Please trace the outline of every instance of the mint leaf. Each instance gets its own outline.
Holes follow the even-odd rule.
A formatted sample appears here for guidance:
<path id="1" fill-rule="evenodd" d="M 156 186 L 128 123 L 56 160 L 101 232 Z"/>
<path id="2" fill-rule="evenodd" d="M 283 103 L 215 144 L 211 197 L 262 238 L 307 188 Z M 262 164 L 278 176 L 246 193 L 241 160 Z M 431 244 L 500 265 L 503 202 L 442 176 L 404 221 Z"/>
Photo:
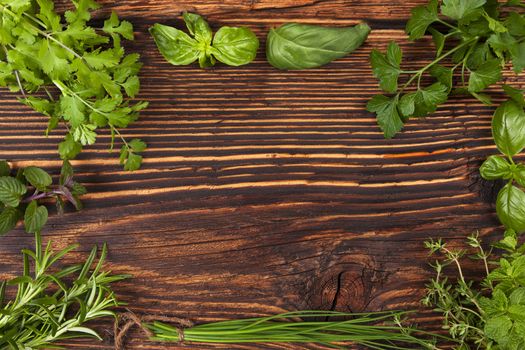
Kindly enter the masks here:
<path id="1" fill-rule="evenodd" d="M 474 71 L 470 71 L 470 76 L 469 80 L 468 87 L 469 92 L 479 92 L 483 90 L 489 86 L 497 82 L 501 79 L 502 75 L 502 69 L 499 60 L 494 59 L 486 62 L 482 64 Z"/>
<path id="2" fill-rule="evenodd" d="M 508 316 L 499 316 L 488 319 L 486 322 L 484 329 L 486 336 L 495 341 L 498 342 L 504 341 L 508 335 L 510 330 L 512 327 L 512 322 Z"/>
<path id="3" fill-rule="evenodd" d="M 512 101 L 507 101 L 498 107 L 494 115 L 492 122 L 492 131 L 495 142 L 499 150 L 504 154 L 511 157 L 521 152 L 525 147 L 525 113 L 522 107 Z"/>
<path id="4" fill-rule="evenodd" d="M 48 218 L 48 212 L 45 206 L 38 206 L 37 202 L 34 200 L 30 202 L 25 211 L 24 220 L 25 230 L 29 233 L 35 233 L 40 232 L 46 223 Z"/>
<path id="5" fill-rule="evenodd" d="M 481 10 L 482 6 L 486 3 L 486 0 L 443 0 L 441 7 L 441 12 L 443 15 L 456 20 L 466 19 L 477 14 L 481 15 Z"/>
<path id="6" fill-rule="evenodd" d="M 15 228 L 17 224 L 21 217 L 21 213 L 17 208 L 9 207 L 5 207 L 0 213 L 0 235 L 3 235 Z"/>
<path id="7" fill-rule="evenodd" d="M 19 205 L 21 198 L 27 191 L 26 186 L 21 182 L 15 178 L 5 176 L 0 178 L 0 202 L 9 207 L 16 207 Z"/>
<path id="8" fill-rule="evenodd" d="M 34 166 L 30 166 L 25 168 L 23 172 L 24 176 L 31 185 L 40 191 L 45 191 L 52 183 L 52 179 L 50 175 L 42 169 Z"/>
<path id="9" fill-rule="evenodd" d="M 3 160 L 0 160 L 0 177 L 2 177 L 9 176 L 9 175 L 11 171 L 10 167 L 7 161 Z"/>
<path id="10" fill-rule="evenodd" d="M 376 95 L 367 103 L 367 110 L 371 112 L 375 112 L 377 116 L 377 121 L 384 134 L 385 138 L 391 138 L 403 128 L 403 122 L 397 108 L 398 102 L 398 96 L 391 98 L 389 98 L 383 95 Z"/>
<path id="11" fill-rule="evenodd" d="M 410 40 L 415 40 L 423 37 L 428 27 L 434 22 L 438 20 L 438 0 L 431 0 L 427 6 L 419 6 L 412 9 L 411 13 L 411 17 L 406 26 L 406 31 L 409 36 Z"/>
<path id="12" fill-rule="evenodd" d="M 482 165 L 480 169 L 481 176 L 487 180 L 508 179 L 512 178 L 512 174 L 511 167 L 507 160 L 500 156 L 490 156 Z"/>
<path id="13" fill-rule="evenodd" d="M 497 199 L 496 206 L 498 216 L 503 225 L 508 229 L 511 229 L 518 233 L 521 233 L 525 231 L 525 193 L 520 189 L 508 183 L 500 192 Z"/>
<path id="14" fill-rule="evenodd" d="M 398 78 L 401 72 L 400 65 L 402 56 L 402 52 L 399 46 L 395 42 L 391 42 L 388 46 L 387 51 L 385 55 L 376 50 L 372 50 L 370 58 L 374 75 L 378 78 L 382 89 L 387 92 L 396 92 L 398 85 Z"/>

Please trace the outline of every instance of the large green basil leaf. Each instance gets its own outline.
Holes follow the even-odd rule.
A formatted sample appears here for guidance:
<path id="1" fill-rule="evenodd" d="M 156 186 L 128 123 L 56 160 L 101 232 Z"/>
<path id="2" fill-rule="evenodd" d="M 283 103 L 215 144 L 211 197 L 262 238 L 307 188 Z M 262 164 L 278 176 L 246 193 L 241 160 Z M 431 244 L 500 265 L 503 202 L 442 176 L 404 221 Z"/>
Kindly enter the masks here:
<path id="1" fill-rule="evenodd" d="M 365 23 L 357 25 L 353 27 L 327 27 L 315 25 L 292 23 L 287 23 L 269 32 L 267 40 L 267 58 L 270 64 L 277 68 L 288 70 L 313 68 L 322 66 L 334 60 L 345 56 L 356 49 L 361 46 L 366 39 L 370 31 L 370 27 Z"/>
<path id="2" fill-rule="evenodd" d="M 504 154 L 511 157 L 522 151 L 525 147 L 525 113 L 522 107 L 513 101 L 507 101 L 497 108 L 492 121 L 492 130 L 495 142 L 499 150 Z"/>
<path id="3" fill-rule="evenodd" d="M 199 58 L 200 52 L 198 48 L 198 42 L 187 34 L 175 28 L 169 26 L 158 24 L 156 24 L 150 28 L 150 32 L 154 38 L 160 52 L 169 63 L 176 65 L 184 65 L 191 64 Z"/>
<path id="4" fill-rule="evenodd" d="M 518 233 L 523 233 L 525 230 L 525 192 L 509 183 L 501 190 L 498 196 L 496 206 L 498 216 L 500 220 L 508 229 L 512 229 Z"/>
<path id="5" fill-rule="evenodd" d="M 211 52 L 216 59 L 226 64 L 233 66 L 238 66 L 250 63 L 256 56 L 259 45 L 259 41 L 255 34 L 250 29 L 243 27 L 228 27 L 226 26 L 219 29 L 214 36 Z"/>

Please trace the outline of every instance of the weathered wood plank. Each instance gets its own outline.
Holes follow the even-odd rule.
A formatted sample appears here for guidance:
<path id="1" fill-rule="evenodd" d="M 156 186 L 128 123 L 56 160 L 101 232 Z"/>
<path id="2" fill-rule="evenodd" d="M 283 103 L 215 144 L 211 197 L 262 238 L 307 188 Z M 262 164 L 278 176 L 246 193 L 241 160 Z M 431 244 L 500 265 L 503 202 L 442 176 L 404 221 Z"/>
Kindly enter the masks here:
<path id="1" fill-rule="evenodd" d="M 371 47 L 385 47 L 390 40 L 401 40 L 414 67 L 431 57 L 430 43 L 408 44 L 396 21 L 406 18 L 411 7 L 424 1 L 393 1 L 387 6 L 381 1 L 238 1 L 174 2 L 166 1 L 103 2 L 105 14 L 112 8 L 137 23 L 137 40 L 128 47 L 142 53 L 144 65 L 141 97 L 151 101 L 151 106 L 125 134 L 144 138 L 149 144 L 143 169 L 133 173 L 121 172 L 114 155 L 105 151 L 108 135 L 100 136 L 97 146 L 87 149 L 75 163 L 81 181 L 88 186 L 84 212 L 52 217 L 44 235 L 61 247 L 77 241 L 82 249 L 68 260 L 77 261 L 95 244 L 110 243 L 109 266 L 114 272 L 133 273 L 135 279 L 115 285 L 117 293 L 135 312 L 189 317 L 200 322 L 271 314 L 285 310 L 316 308 L 358 311 L 417 307 L 430 271 L 422 244 L 429 236 L 459 239 L 476 229 L 490 237 L 498 227 L 491 203 L 479 194 L 487 190 L 476 175 L 482 157 L 495 151 L 490 136 L 490 108 L 463 98 L 453 98 L 431 118 L 408 122 L 404 132 L 392 140 L 384 140 L 371 114 L 364 111 L 366 102 L 378 90 L 367 60 Z M 204 71 L 194 67 L 172 67 L 160 57 L 146 31 L 156 21 L 182 25 L 176 17 L 181 10 L 194 10 L 212 17 L 212 25 L 249 24 L 262 40 L 269 27 L 290 19 L 321 23 L 352 24 L 367 17 L 376 29 L 365 46 L 352 55 L 320 69 L 297 72 L 279 72 L 266 63 L 262 48 L 254 64 L 237 68 L 220 66 Z M 16 95 L 1 91 L 0 158 L 7 158 L 18 166 L 37 164 L 58 172 L 58 162 L 55 149 L 60 133 L 43 138 L 46 119 L 16 102 Z M 20 229 L 3 237 L 0 244 L 0 279 L 14 276 L 20 269 L 19 249 L 33 245 L 32 239 Z M 110 349 L 110 335 L 104 343 L 83 342 L 67 343 L 68 348 Z M 144 342 L 136 331 L 128 349 L 162 349 L 162 345 Z M 289 345 L 245 345 L 235 349 L 293 349 L 318 347 Z M 435 327 L 431 315 L 421 314 L 421 323 L 430 328 Z M 229 346 L 193 346 L 188 348 L 233 348 Z M 507 81 L 518 81 L 510 72 L 506 74 Z"/>

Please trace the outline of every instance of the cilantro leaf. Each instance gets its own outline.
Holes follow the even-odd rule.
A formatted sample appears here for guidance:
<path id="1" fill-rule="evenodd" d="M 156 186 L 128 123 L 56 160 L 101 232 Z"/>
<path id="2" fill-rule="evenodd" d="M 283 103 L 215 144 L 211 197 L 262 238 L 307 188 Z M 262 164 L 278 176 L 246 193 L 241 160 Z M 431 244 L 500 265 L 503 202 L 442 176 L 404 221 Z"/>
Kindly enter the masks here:
<path id="1" fill-rule="evenodd" d="M 384 134 L 385 138 L 391 138 L 403 128 L 403 122 L 398 111 L 398 104 L 399 100 L 398 96 L 391 98 L 389 98 L 383 95 L 376 95 L 367 103 L 367 110 L 376 113 L 378 123 Z"/>
<path id="2" fill-rule="evenodd" d="M 486 3 L 486 0 L 443 0 L 441 7 L 441 12 L 443 15 L 456 20 L 459 20 L 467 18 L 477 14 L 481 15 L 481 10 L 482 6 Z"/>
<path id="3" fill-rule="evenodd" d="M 429 26 L 433 23 L 438 20 L 438 0 L 431 0 L 427 6 L 418 6 L 412 9 L 411 13 L 411 17 L 406 26 L 406 31 L 409 36 L 410 40 L 415 40 L 423 37 Z"/>
<path id="4" fill-rule="evenodd" d="M 386 54 L 383 54 L 377 50 L 373 50 L 370 57 L 373 71 L 375 76 L 379 79 L 380 85 L 383 90 L 387 92 L 396 92 L 398 85 L 398 78 L 401 72 L 400 65 L 402 57 L 402 52 L 399 46 L 395 42 L 391 42 L 388 46 Z"/>
<path id="5" fill-rule="evenodd" d="M 481 64 L 475 71 L 470 71 L 470 76 L 469 80 L 468 87 L 469 92 L 479 92 L 500 80 L 502 76 L 502 70 L 499 61 L 494 59 Z"/>
<path id="6" fill-rule="evenodd" d="M 110 68 L 117 66 L 120 60 L 119 56 L 115 51 L 110 49 L 102 51 L 101 52 L 100 48 L 94 51 L 85 53 L 83 57 L 89 65 L 91 67 L 95 69 Z"/>

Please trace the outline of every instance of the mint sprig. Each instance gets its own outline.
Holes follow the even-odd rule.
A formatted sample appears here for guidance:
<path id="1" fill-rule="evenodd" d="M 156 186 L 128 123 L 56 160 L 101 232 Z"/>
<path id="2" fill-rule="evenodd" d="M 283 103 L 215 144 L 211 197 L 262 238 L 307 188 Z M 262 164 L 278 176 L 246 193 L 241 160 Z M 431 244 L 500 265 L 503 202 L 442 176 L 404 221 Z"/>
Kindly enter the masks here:
<path id="1" fill-rule="evenodd" d="M 40 168 L 32 166 L 18 169 L 17 173 L 13 174 L 8 163 L 0 160 L 0 235 L 5 234 L 15 228 L 19 221 L 23 221 L 27 233 L 36 233 L 41 231 L 48 219 L 48 209 L 40 202 L 51 199 L 55 201 L 59 213 L 63 212 L 65 203 L 70 202 L 78 211 L 82 206 L 79 197 L 87 192 L 85 187 L 73 180 L 73 170 L 69 161 L 64 161 L 58 185 L 52 185 L 52 178 L 47 172 Z"/>
<path id="2" fill-rule="evenodd" d="M 518 2 L 501 3 L 491 0 L 445 0 L 440 3 L 436 0 L 432 0 L 425 6 L 418 6 L 412 10 L 412 15 L 406 26 L 406 31 L 412 41 L 422 38 L 427 32 L 431 33 L 436 49 L 436 57 L 428 64 L 417 70 L 404 69 L 402 63 L 402 51 L 398 44 L 391 42 L 384 53 L 377 50 L 372 51 L 370 59 L 374 75 L 378 78 L 381 89 L 390 95 L 376 95 L 369 103 L 367 109 L 377 115 L 378 123 L 386 138 L 394 137 L 402 128 L 405 122 L 414 117 L 423 117 L 435 112 L 438 106 L 446 101 L 452 93 L 469 94 L 486 104 L 491 104 L 490 97 L 482 92 L 489 86 L 501 80 L 503 67 L 510 61 L 516 73 L 521 72 L 525 67 L 525 15 L 515 11 L 500 11 L 507 6 L 523 6 Z M 427 85 L 427 78 L 434 80 Z"/>
<path id="3" fill-rule="evenodd" d="M 119 20 L 114 12 L 101 29 L 87 25 L 91 17 L 90 11 L 100 7 L 94 0 L 73 0 L 74 9 L 61 16 L 54 9 L 54 3 L 50 0 L 23 0 L 11 1 L 0 1 L 0 85 L 21 94 L 20 101 L 50 118 L 46 134 L 52 132 L 62 122 L 67 130 L 65 137 L 58 147 L 60 157 L 65 160 L 73 159 L 80 153 L 83 147 L 95 144 L 100 129 L 109 129 L 113 145 L 115 137 L 121 138 L 125 151 L 130 152 L 130 147 L 118 129 L 126 127 L 138 118 L 138 113 L 146 107 L 148 103 L 140 102 L 135 104 L 130 101 L 138 94 L 140 83 L 137 75 L 141 67 L 138 54 L 126 55 L 120 39 L 133 39 L 133 28 L 130 22 Z M 129 169 L 139 168 L 139 164 Z"/>

